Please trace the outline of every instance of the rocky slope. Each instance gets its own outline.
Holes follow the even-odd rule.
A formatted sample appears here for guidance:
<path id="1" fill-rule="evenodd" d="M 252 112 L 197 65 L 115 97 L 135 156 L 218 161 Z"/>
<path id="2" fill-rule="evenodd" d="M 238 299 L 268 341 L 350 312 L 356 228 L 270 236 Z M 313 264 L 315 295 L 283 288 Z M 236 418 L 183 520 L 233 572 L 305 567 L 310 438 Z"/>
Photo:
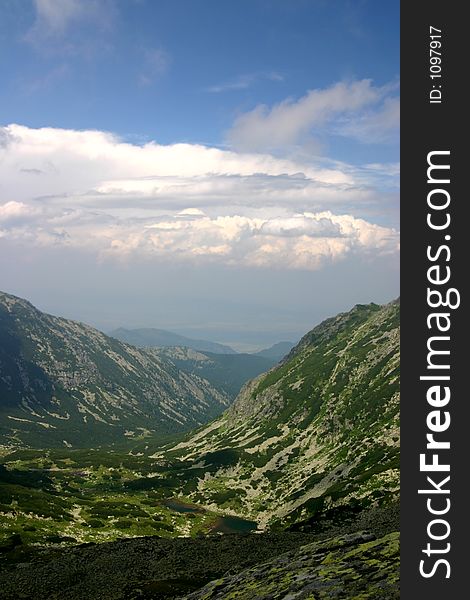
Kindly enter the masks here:
<path id="1" fill-rule="evenodd" d="M 197 591 L 186 596 L 187 600 L 228 600 L 234 598 L 241 600 L 271 600 L 276 599 L 317 600 L 343 598 L 367 600 L 388 599 L 399 599 L 399 556 L 398 533 L 392 533 L 379 539 L 367 533 L 357 533 L 310 544 L 237 574 L 217 579 Z"/>
<path id="2" fill-rule="evenodd" d="M 399 485 L 399 302 L 384 305 L 358 305 L 348 312 L 327 320 L 306 335 L 278 367 L 250 382 L 242 391 L 236 401 L 220 418 L 158 456 L 167 456 L 190 467 L 193 478 L 197 477 L 197 484 L 187 486 L 183 493 L 206 506 L 256 519 L 262 526 L 304 528 L 317 527 L 320 521 L 335 523 L 367 507 L 392 503 L 397 500 Z"/>
<path id="3" fill-rule="evenodd" d="M 50 447 L 59 445 L 84 447 L 136 438 L 154 433 L 163 434 L 188 430 L 204 423 L 222 412 L 230 402 L 228 396 L 213 387 L 203 378 L 180 371 L 173 363 L 150 350 L 138 349 L 120 342 L 84 324 L 45 314 L 33 307 L 28 301 L 0 292 L 0 443 L 7 445 Z"/>

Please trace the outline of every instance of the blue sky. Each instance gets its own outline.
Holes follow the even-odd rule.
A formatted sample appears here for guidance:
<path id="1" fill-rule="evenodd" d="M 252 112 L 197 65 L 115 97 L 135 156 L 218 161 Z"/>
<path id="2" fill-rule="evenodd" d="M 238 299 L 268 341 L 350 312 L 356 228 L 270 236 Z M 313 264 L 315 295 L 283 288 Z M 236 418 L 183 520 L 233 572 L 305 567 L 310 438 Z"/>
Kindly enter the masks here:
<path id="1" fill-rule="evenodd" d="M 310 292 L 305 306 L 272 307 L 272 320 L 279 323 L 278 329 L 266 327 L 265 340 L 283 332 L 299 334 L 331 309 L 340 309 L 360 300 L 385 300 L 398 293 L 398 226 L 399 2 L 319 0 L 156 0 L 5 0 L 0 8 L 0 52 L 2 124 L 0 143 L 4 156 L 0 189 L 0 246 L 18 259 L 15 273 L 4 263 L 4 286 L 37 300 L 43 307 L 93 322 L 103 327 L 123 324 L 168 326 L 188 332 L 188 328 L 215 329 L 208 316 L 189 308 L 192 299 L 218 296 L 211 287 L 212 271 L 227 268 L 243 288 L 256 271 L 276 283 L 297 278 L 298 287 L 327 277 L 340 278 L 346 264 L 362 283 L 340 300 Z M 31 271 L 38 268 L 55 269 L 63 253 L 70 253 L 70 261 L 87 266 L 80 275 L 81 287 L 93 284 L 100 271 L 127 273 L 138 296 L 149 273 L 162 273 L 169 282 L 168 264 L 197 271 L 205 286 L 197 292 L 197 283 L 185 290 L 173 283 L 173 298 L 187 295 L 189 305 L 177 304 L 192 318 L 153 317 L 150 306 L 139 324 L 123 308 L 111 319 L 105 306 L 111 299 L 104 288 L 86 310 L 78 289 L 71 299 L 58 285 L 32 284 Z M 250 308 L 231 290 L 229 317 L 220 298 L 219 331 L 235 331 Z M 256 307 L 270 300 L 258 289 Z M 29 257 L 35 247 L 38 265 Z M 389 275 L 377 279 L 376 271 Z"/>
<path id="2" fill-rule="evenodd" d="M 291 97 L 300 99 L 309 89 L 326 87 L 339 80 L 371 79 L 379 86 L 398 80 L 399 70 L 398 2 L 241 0 L 235 2 L 215 0 L 109 1 L 84 2 L 84 11 L 71 9 L 62 20 L 55 20 L 47 12 L 38 15 L 33 1 L 4 3 L 1 28 L 3 119 L 35 127 L 48 126 L 68 128 L 109 130 L 134 140 L 154 139 L 161 143 L 184 141 L 221 145 L 236 116 L 262 103 L 272 105 Z M 397 148 L 378 149 L 379 158 L 397 159 Z M 350 159 L 353 153 L 342 147 L 335 158 Z M 68 5 L 70 0 L 63 0 L 56 5 Z"/>

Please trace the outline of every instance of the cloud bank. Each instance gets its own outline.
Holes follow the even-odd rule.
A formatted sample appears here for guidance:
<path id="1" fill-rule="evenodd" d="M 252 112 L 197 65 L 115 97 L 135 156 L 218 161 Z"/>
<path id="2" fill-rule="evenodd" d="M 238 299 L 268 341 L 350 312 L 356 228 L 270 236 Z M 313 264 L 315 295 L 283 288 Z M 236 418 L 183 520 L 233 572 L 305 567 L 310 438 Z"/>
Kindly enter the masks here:
<path id="1" fill-rule="evenodd" d="M 137 258 L 166 262 L 177 261 L 294 269 L 317 269 L 352 255 L 371 260 L 377 256 L 397 254 L 399 232 L 390 224 L 378 222 L 374 215 L 393 212 L 394 194 L 390 191 L 397 184 L 396 166 L 375 164 L 358 167 L 326 160 L 303 162 L 275 157 L 267 153 L 238 152 L 191 144 L 162 145 L 153 142 L 140 146 L 128 143 L 103 131 L 79 131 L 47 128 L 33 129 L 16 124 L 0 129 L 0 237 L 2 241 L 34 247 L 67 246 L 94 254 L 101 260 L 133 260 Z"/>

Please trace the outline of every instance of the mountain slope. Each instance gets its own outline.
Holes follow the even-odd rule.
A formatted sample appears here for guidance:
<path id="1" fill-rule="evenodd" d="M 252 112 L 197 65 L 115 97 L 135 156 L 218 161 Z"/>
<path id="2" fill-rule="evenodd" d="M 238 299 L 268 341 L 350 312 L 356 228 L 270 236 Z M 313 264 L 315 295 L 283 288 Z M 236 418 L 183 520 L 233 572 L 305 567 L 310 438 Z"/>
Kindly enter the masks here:
<path id="1" fill-rule="evenodd" d="M 270 370 L 276 364 L 275 360 L 261 356 L 243 353 L 235 354 L 218 354 L 207 352 L 201 352 L 182 347 L 156 349 L 159 355 L 168 358 L 180 369 L 190 374 L 195 374 L 208 380 L 213 386 L 234 400 L 244 384 L 255 377 Z"/>
<path id="2" fill-rule="evenodd" d="M 327 320 L 306 335 L 279 366 L 247 384 L 231 407 L 218 419 L 168 451 L 166 455 L 200 468 L 197 486 L 188 485 L 185 492 L 197 502 L 255 519 L 263 525 L 301 527 L 310 526 L 319 515 L 334 521 L 343 516 L 369 506 L 386 504 L 397 500 L 399 476 L 399 303 L 395 302 L 382 307 L 374 304 L 356 306 L 349 312 Z"/>
<path id="3" fill-rule="evenodd" d="M 277 362 L 286 356 L 292 349 L 295 345 L 294 343 L 286 341 L 282 341 L 275 344 L 268 348 L 259 351 L 253 354 L 257 356 L 271 359 Z"/>
<path id="4" fill-rule="evenodd" d="M 237 354 L 231 347 L 215 342 L 189 338 L 169 331 L 153 328 L 131 329 L 119 328 L 109 333 L 109 335 L 123 342 L 139 347 L 147 348 L 154 347 L 185 347 L 204 352 L 210 352 L 220 354 Z"/>
<path id="5" fill-rule="evenodd" d="M 229 403 L 229 398 L 200 377 L 188 375 L 151 350 L 141 350 L 115 340 L 84 324 L 44 314 L 26 301 L 0 292 L 0 443 L 39 446 L 74 445 L 83 446 L 122 441 L 128 438 L 155 432 L 162 434 L 184 431 L 202 424 L 220 413 Z"/>

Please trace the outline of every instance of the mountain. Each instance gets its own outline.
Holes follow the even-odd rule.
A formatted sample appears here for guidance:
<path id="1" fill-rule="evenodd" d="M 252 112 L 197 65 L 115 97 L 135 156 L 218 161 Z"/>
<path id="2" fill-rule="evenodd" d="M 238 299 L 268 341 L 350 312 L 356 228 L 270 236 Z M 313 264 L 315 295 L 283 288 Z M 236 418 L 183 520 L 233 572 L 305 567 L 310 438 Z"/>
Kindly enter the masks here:
<path id="1" fill-rule="evenodd" d="M 291 351 L 295 344 L 291 342 L 286 341 L 282 341 L 275 344 L 268 348 L 259 351 L 253 354 L 256 356 L 258 356 L 271 359 L 278 362 Z"/>
<path id="2" fill-rule="evenodd" d="M 158 354 L 170 360 L 181 370 L 191 375 L 195 374 L 207 380 L 216 388 L 234 400 L 245 383 L 249 380 L 268 371 L 275 365 L 277 361 L 266 357 L 244 353 L 234 354 L 218 354 L 206 352 L 200 352 L 186 347 L 175 347 L 173 348 L 164 348 L 156 350 Z"/>
<path id="3" fill-rule="evenodd" d="M 126 343 L 139 347 L 147 348 L 154 347 L 185 347 L 204 352 L 208 352 L 220 354 L 235 354 L 236 352 L 229 346 L 205 340 L 193 339 L 164 330 L 151 328 L 133 329 L 118 328 L 109 333 L 110 336 Z"/>
<path id="4" fill-rule="evenodd" d="M 280 365 L 248 383 L 230 408 L 219 418 L 178 444 L 169 447 L 163 455 L 185 465 L 193 465 L 192 478 L 198 476 L 197 485 L 192 485 L 189 477 L 182 491 L 194 501 L 209 508 L 254 519 L 263 527 L 320 528 L 322 523 L 332 523 L 351 518 L 363 509 L 392 505 L 397 501 L 399 486 L 399 301 L 383 306 L 372 304 L 355 306 L 351 311 L 326 320 L 302 338 Z"/>
<path id="5" fill-rule="evenodd" d="M 138 349 L 107 336 L 84 324 L 42 313 L 25 300 L 0 292 L 0 442 L 9 445 L 23 445 L 35 447 L 72 446 L 91 446 L 145 436 L 154 432 L 161 435 L 188 430 L 204 423 L 222 412 L 231 401 L 228 397 L 197 375 L 190 376 L 151 349 Z"/>

